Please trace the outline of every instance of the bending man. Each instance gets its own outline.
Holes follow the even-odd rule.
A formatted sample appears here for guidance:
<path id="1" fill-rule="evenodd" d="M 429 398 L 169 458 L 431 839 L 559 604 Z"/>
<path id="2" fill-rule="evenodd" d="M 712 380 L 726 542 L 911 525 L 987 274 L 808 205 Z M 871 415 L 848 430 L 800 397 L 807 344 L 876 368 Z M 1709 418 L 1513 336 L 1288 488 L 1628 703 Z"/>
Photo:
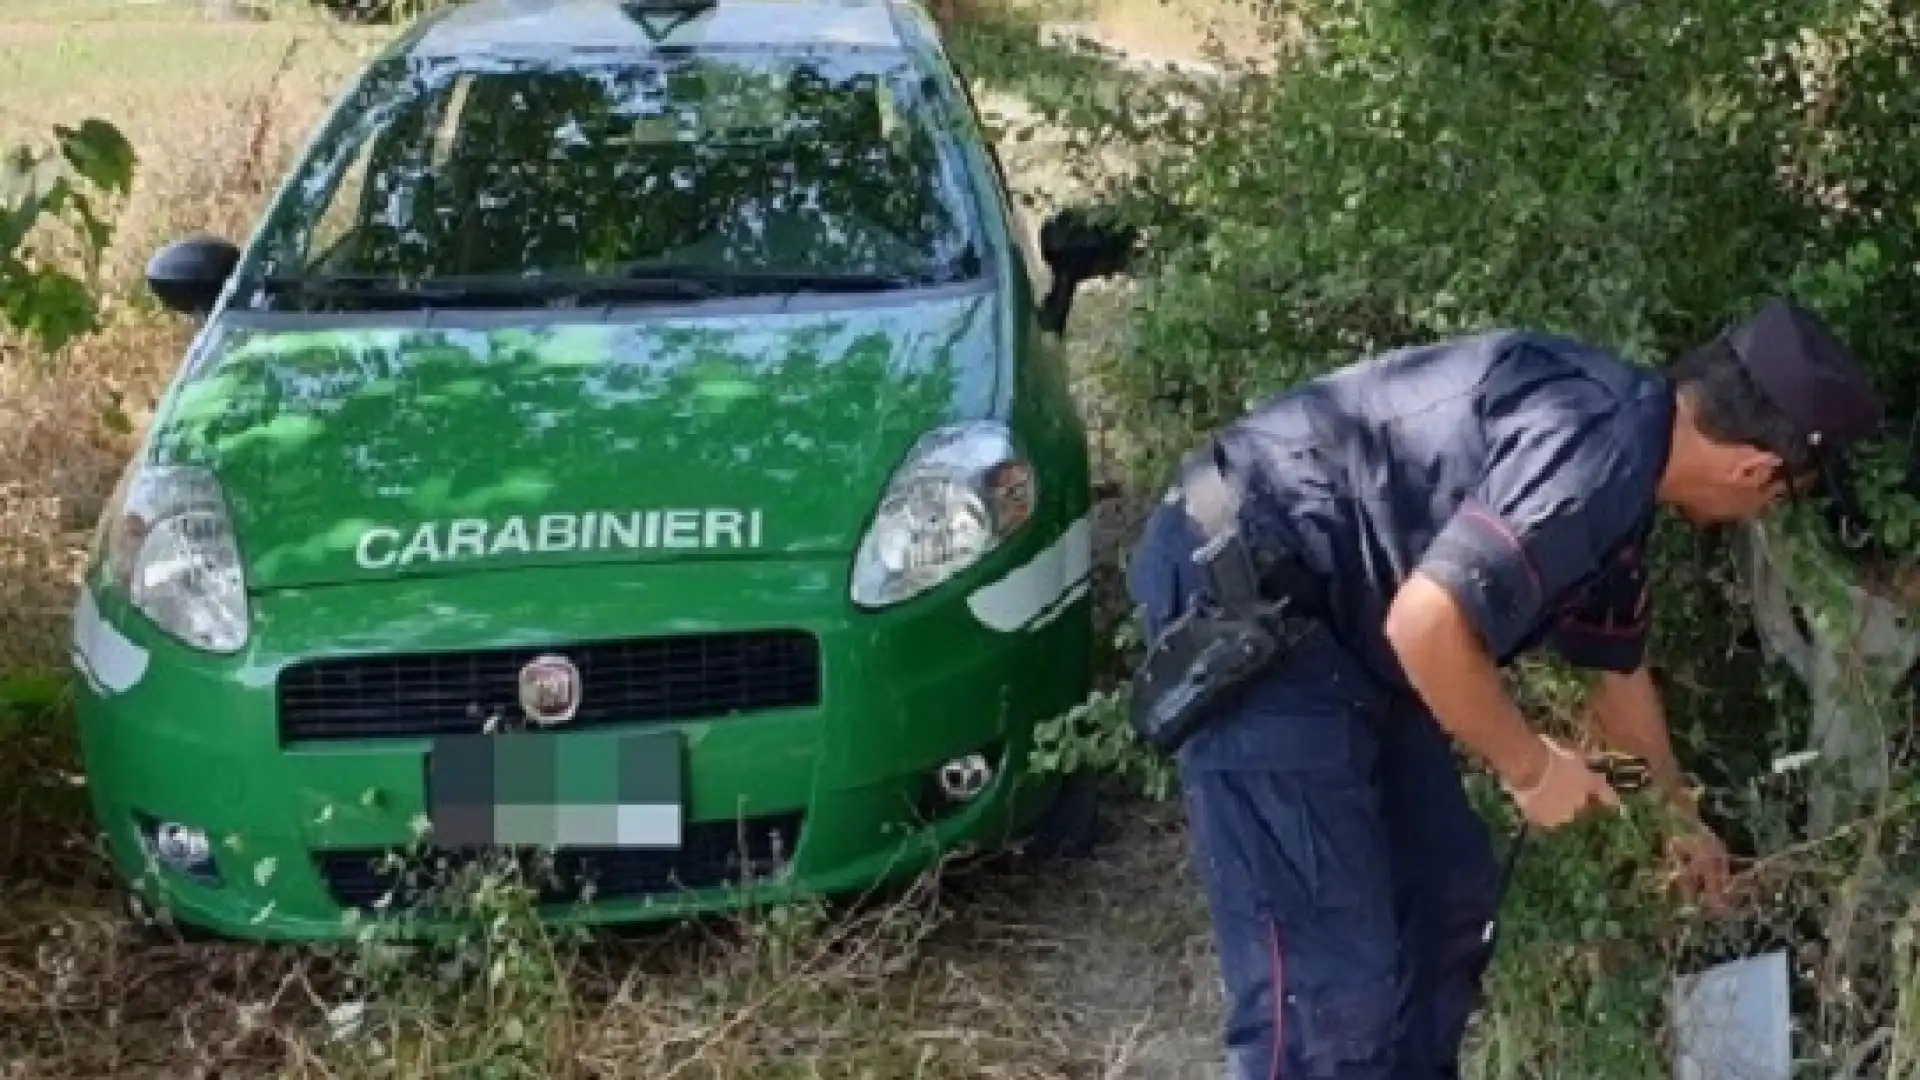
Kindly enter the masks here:
<path id="1" fill-rule="evenodd" d="M 1452 1076 L 1489 955 L 1481 936 L 1497 905 L 1497 861 L 1485 826 L 1466 800 L 1452 752 L 1460 744 L 1496 775 L 1534 826 L 1551 829 L 1618 798 L 1581 758 L 1532 730 L 1501 684 L 1500 667 L 1541 644 L 1600 674 L 1591 709 L 1608 742 L 1649 762 L 1654 783 L 1685 807 L 1686 795 L 1645 658 L 1650 603 L 1641 556 L 1660 506 L 1698 525 L 1751 520 L 1818 473 L 1822 460 L 1875 429 L 1881 408 L 1853 361 L 1816 318 L 1781 300 L 1661 371 L 1636 366 L 1581 341 L 1506 331 L 1398 350 L 1274 396 L 1191 455 L 1136 548 L 1127 576 L 1151 641 L 1188 608 L 1206 580 L 1193 555 L 1234 526 L 1267 575 L 1304 607 L 1311 630 L 1205 719 L 1177 749 L 1183 789 L 1229 1000 L 1224 1036 L 1236 1080 Z M 1725 849 L 1703 824 L 1681 842 L 1709 889 L 1724 873 Z"/>

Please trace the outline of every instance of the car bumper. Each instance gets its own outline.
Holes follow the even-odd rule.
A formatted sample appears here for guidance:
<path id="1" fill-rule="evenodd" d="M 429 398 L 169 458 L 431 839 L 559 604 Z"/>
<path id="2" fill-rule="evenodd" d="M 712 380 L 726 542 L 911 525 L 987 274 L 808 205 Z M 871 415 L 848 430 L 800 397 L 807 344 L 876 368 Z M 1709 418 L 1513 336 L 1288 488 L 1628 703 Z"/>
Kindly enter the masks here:
<path id="1" fill-rule="evenodd" d="M 1034 724 L 1068 709 L 1087 693 L 1092 626 L 1083 587 L 1041 624 L 1010 631 L 984 625 L 962 583 L 884 613 L 864 615 L 848 606 L 840 563 L 598 568 L 493 573 L 404 583 L 288 591 L 255 598 L 253 642 L 239 658 L 208 658 L 170 640 L 108 596 L 86 592 L 76 622 L 76 657 L 84 678 L 78 707 L 93 808 L 121 875 L 179 920 L 231 936 L 299 940 L 350 937 L 363 917 L 378 917 L 389 879 L 374 877 L 373 859 L 414 845 L 429 811 L 430 736 L 288 738 L 277 686 L 288 667 L 317 657 L 437 654 L 508 647 L 562 650 L 585 641 L 775 629 L 805 631 L 819 644 L 817 702 L 689 720 L 608 718 L 541 734 L 575 750 L 617 756 L 620 739 L 635 732 L 675 732 L 681 751 L 683 839 L 678 849 L 600 852 L 592 903 L 551 907 L 549 918 L 584 923 L 638 922 L 864 889 L 918 873 L 958 845 L 995 842 L 1026 824 L 1048 793 L 1023 768 Z M 996 770 L 988 787 L 965 802 L 935 798 L 930 780 L 944 762 L 985 753 Z M 209 864 L 190 872 L 152 858 L 154 830 L 166 824 L 205 831 Z M 989 582 L 1018 567 L 1017 558 L 972 579 Z"/>

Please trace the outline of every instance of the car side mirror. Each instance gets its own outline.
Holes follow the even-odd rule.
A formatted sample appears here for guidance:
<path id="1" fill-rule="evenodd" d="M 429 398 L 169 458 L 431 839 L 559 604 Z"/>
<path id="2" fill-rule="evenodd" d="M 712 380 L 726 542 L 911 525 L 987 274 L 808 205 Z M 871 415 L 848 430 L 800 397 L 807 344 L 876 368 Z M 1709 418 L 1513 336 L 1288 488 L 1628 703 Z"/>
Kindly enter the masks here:
<path id="1" fill-rule="evenodd" d="M 1123 273 L 1132 264 L 1141 232 L 1137 226 L 1095 219 L 1093 210 L 1072 206 L 1054 213 L 1042 225 L 1039 235 L 1040 253 L 1052 272 L 1052 284 L 1041 304 L 1039 318 L 1043 329 L 1057 334 L 1064 329 L 1077 287 L 1089 280 Z"/>
<path id="2" fill-rule="evenodd" d="M 149 289 L 169 310 L 192 315 L 203 315 L 211 310 L 240 259 L 240 251 L 236 245 L 217 237 L 202 235 L 176 241 L 161 248 L 148 263 L 145 274 Z"/>

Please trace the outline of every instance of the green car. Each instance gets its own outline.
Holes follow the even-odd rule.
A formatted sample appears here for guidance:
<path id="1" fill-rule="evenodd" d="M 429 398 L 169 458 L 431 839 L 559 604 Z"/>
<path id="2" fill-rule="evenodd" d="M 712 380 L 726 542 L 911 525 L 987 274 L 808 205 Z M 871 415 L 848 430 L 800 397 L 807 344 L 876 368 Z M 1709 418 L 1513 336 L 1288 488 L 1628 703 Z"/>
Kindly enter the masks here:
<path id="1" fill-rule="evenodd" d="M 245 246 L 196 235 L 163 248 L 147 267 L 150 287 L 165 305 L 203 320 L 104 516 L 74 616 L 73 651 L 92 804 L 134 908 L 216 936 L 312 941 L 406 911 L 423 933 L 445 924 L 431 885 L 481 855 L 542 854 L 541 898 L 552 920 L 621 924 L 865 890 L 906 879 L 957 848 L 1084 838 L 1085 804 L 1026 763 L 1036 724 L 1079 704 L 1091 689 L 1091 490 L 1085 434 L 1069 392 L 1059 335 L 1076 284 L 1125 265 L 1134 236 L 1067 213 L 1027 241 L 971 101 L 925 12 L 904 0 L 475 0 L 412 24 L 357 76 L 293 166 Z M 1044 297 L 1033 283 L 1042 251 L 1053 278 Z"/>

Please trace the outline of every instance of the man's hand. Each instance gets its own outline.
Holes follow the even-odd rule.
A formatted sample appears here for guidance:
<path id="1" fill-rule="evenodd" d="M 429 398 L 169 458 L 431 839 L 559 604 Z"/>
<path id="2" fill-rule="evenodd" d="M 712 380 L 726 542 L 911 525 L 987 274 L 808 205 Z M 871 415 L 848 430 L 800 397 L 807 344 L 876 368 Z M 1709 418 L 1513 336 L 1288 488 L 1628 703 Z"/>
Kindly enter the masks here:
<path id="1" fill-rule="evenodd" d="M 1630 675 L 1603 673 L 1587 702 L 1598 737 L 1610 748 L 1646 762 L 1652 784 L 1677 811 L 1697 821 L 1697 813 L 1687 783 L 1675 756 L 1664 711 L 1649 672 L 1644 666 Z"/>
<path id="2" fill-rule="evenodd" d="M 1719 837 L 1703 825 L 1697 829 L 1676 834 L 1668 841 L 1667 852 L 1675 881 L 1686 898 L 1710 910 L 1724 909 L 1731 890 L 1732 878 L 1728 851 Z"/>
<path id="3" fill-rule="evenodd" d="M 1658 695 L 1647 670 L 1643 668 L 1631 675 L 1604 675 L 1590 703 L 1600 736 L 1611 746 L 1649 760 L 1655 787 L 1662 793 L 1674 815 L 1674 830 L 1665 848 L 1674 881 L 1684 896 L 1710 910 L 1723 910 L 1733 886 L 1729 854 L 1723 841 L 1700 818 L 1697 805 L 1675 760 L 1665 718 Z"/>
<path id="4" fill-rule="evenodd" d="M 1590 768 L 1582 757 L 1569 751 L 1553 740 L 1542 736 L 1548 751 L 1546 767 L 1536 783 L 1526 788 L 1516 789 L 1510 782 L 1506 785 L 1508 792 L 1527 821 L 1535 827 L 1553 829 L 1573 821 L 1596 804 L 1611 808 L 1620 807 L 1619 796 L 1602 776 Z"/>

